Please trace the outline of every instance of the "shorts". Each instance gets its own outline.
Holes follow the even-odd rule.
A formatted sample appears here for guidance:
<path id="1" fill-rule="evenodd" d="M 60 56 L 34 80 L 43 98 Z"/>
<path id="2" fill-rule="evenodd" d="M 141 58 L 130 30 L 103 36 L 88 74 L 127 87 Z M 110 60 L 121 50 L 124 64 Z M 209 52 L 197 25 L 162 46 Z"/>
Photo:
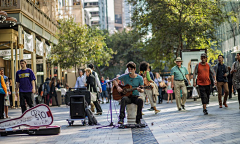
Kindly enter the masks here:
<path id="1" fill-rule="evenodd" d="M 173 90 L 167 90 L 167 93 L 171 93 L 169 94 L 173 93 Z"/>
<path id="2" fill-rule="evenodd" d="M 108 98 L 108 92 L 106 91 L 102 91 L 101 96 L 103 98 Z"/>
<path id="3" fill-rule="evenodd" d="M 199 85 L 200 96 L 202 101 L 202 104 L 208 104 L 209 102 L 210 89 L 210 85 L 203 86 Z"/>

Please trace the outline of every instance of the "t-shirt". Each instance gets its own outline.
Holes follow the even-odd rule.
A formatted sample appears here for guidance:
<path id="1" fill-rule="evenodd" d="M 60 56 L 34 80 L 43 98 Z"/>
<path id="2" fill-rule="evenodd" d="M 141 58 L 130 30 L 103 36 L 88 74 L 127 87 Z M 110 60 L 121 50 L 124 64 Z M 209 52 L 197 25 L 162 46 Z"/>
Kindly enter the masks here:
<path id="1" fill-rule="evenodd" d="M 181 66 L 179 69 L 178 66 L 174 66 L 171 70 L 170 74 L 171 76 L 174 75 L 174 80 L 184 80 L 185 79 L 185 75 L 189 74 L 188 73 L 187 69 L 185 68 L 187 67 Z M 180 71 L 181 69 L 181 73 Z"/>
<path id="2" fill-rule="evenodd" d="M 118 79 L 124 82 L 125 85 L 129 84 L 130 85 L 134 88 L 136 88 L 140 86 L 144 85 L 143 82 L 143 78 L 139 75 L 138 74 L 136 78 L 132 78 L 128 75 L 124 75 L 118 78 Z M 139 96 L 139 92 L 136 90 L 134 90 L 132 94 L 132 95 Z"/>
<path id="3" fill-rule="evenodd" d="M 28 68 L 25 70 L 21 70 L 17 71 L 16 76 L 16 82 L 20 83 L 19 92 L 32 92 L 32 87 L 33 89 L 31 81 L 34 80 L 36 80 L 35 76 L 32 70 Z"/>
<path id="4" fill-rule="evenodd" d="M 103 83 L 106 83 L 106 81 L 101 81 L 102 89 L 102 91 L 106 91 L 107 89 L 106 90 L 107 85 Z M 103 84 L 105 85 L 102 85 Z"/>

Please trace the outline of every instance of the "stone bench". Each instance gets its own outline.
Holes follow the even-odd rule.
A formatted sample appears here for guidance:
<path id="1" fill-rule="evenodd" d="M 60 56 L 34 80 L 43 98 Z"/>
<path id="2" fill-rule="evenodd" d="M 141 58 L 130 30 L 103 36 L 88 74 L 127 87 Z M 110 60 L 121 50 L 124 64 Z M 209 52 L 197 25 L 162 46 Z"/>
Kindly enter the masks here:
<path id="1" fill-rule="evenodd" d="M 137 105 L 132 103 L 133 104 L 129 104 L 126 106 L 127 114 L 127 123 L 130 124 L 135 124 L 136 123 L 135 120 L 136 122 L 137 109 Z"/>

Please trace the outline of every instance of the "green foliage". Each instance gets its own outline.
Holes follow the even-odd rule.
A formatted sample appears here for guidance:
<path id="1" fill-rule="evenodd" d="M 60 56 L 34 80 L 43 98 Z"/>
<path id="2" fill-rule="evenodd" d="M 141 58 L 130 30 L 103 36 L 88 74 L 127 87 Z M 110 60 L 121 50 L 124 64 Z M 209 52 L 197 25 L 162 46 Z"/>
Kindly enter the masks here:
<path id="1" fill-rule="evenodd" d="M 226 13 L 225 15 L 222 9 L 222 6 L 218 0 L 128 0 L 135 8 L 133 14 L 134 27 L 139 33 L 147 36 L 149 32 L 153 35 L 149 38 L 145 38 L 145 46 L 144 55 L 148 61 L 152 62 L 154 67 L 164 68 L 166 63 L 172 67 L 175 57 L 179 56 L 181 49 L 196 49 L 203 48 L 208 49 L 211 54 L 209 55 L 213 55 L 215 51 L 210 50 L 213 45 L 218 40 L 215 35 L 216 31 L 216 27 L 220 25 L 225 19 Z"/>
<path id="2" fill-rule="evenodd" d="M 106 45 L 105 41 L 105 36 L 101 34 L 103 32 L 100 30 L 96 29 L 92 29 L 88 27 L 85 25 L 80 25 L 76 23 L 75 23 L 73 18 L 68 18 L 70 19 L 64 19 L 60 21 L 59 32 L 57 36 L 58 40 L 58 44 L 54 46 L 53 47 L 51 53 L 53 54 L 51 57 L 53 64 L 60 64 L 61 68 L 67 69 L 72 67 L 76 68 L 79 66 L 84 65 L 82 64 L 93 62 L 98 65 L 108 65 L 108 61 L 112 58 L 113 51 L 109 48 Z"/>
<path id="3" fill-rule="evenodd" d="M 140 40 L 141 37 L 140 36 L 136 31 L 126 31 L 124 30 L 123 32 L 115 33 L 111 35 L 110 36 L 107 32 L 106 35 L 107 35 L 106 40 L 107 47 L 110 47 L 115 52 L 112 59 L 109 62 L 109 66 L 101 67 L 100 66 L 99 71 L 102 75 L 107 76 L 111 77 L 109 78 L 114 78 L 117 74 L 121 74 L 125 72 L 127 62 L 132 61 L 136 63 L 137 65 L 137 70 L 139 65 L 139 63 L 144 60 L 142 50 L 142 44 Z"/>

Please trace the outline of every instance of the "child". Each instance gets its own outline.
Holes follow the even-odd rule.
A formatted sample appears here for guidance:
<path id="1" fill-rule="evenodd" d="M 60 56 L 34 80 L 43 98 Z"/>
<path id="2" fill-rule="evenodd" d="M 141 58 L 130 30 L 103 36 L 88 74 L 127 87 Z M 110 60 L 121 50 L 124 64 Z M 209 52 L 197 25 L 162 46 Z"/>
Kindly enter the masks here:
<path id="1" fill-rule="evenodd" d="M 174 103 L 172 102 L 173 96 L 172 95 L 173 91 L 171 87 L 171 76 L 169 76 L 168 79 L 167 87 L 168 99 L 167 103 L 169 103 L 169 99 L 171 95 L 171 103 Z"/>
<path id="2" fill-rule="evenodd" d="M 10 89 L 9 82 L 7 79 L 6 83 L 7 89 L 7 93 L 5 99 L 4 105 L 5 107 L 4 106 L 5 114 L 6 118 L 10 118 L 8 116 L 8 106 L 10 106 L 9 95 L 11 94 Z"/>

